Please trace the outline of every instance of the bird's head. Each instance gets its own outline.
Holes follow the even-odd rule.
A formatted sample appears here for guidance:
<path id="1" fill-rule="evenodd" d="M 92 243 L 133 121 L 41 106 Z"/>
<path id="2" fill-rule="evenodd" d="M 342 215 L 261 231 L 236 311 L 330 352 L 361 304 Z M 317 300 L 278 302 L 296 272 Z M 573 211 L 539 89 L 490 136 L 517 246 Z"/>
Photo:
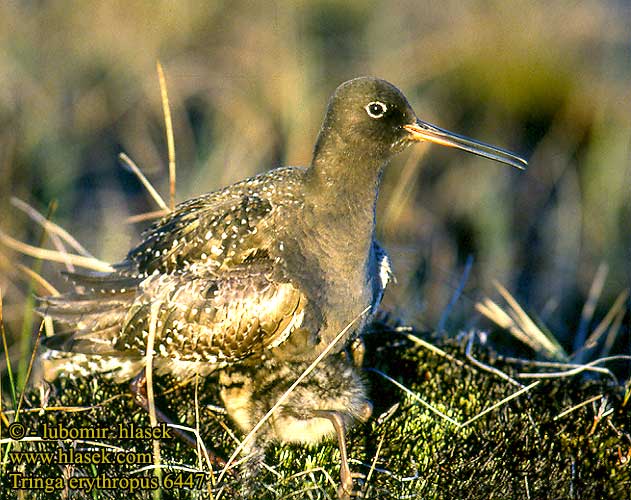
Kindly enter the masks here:
<path id="1" fill-rule="evenodd" d="M 419 119 L 401 91 L 387 81 L 371 77 L 360 77 L 341 84 L 335 91 L 330 100 L 322 129 L 319 144 L 323 138 L 331 139 L 338 138 L 346 147 L 346 154 L 352 154 L 361 158 L 371 158 L 381 162 L 415 142 L 429 142 L 459 149 L 522 169 L 527 165 L 526 161 L 518 156 L 505 150 L 441 129 Z"/>

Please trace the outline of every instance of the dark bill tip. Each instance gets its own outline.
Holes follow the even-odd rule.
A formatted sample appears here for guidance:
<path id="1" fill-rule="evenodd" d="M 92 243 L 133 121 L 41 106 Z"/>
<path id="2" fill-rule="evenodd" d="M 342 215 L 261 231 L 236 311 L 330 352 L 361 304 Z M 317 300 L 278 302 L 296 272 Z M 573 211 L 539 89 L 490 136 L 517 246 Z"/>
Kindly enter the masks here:
<path id="1" fill-rule="evenodd" d="M 404 129 L 409 132 L 412 140 L 421 142 L 425 141 L 466 151 L 473 154 L 509 165 L 524 171 L 528 163 L 525 159 L 509 151 L 466 137 L 451 132 L 419 120 L 413 124 L 405 125 Z"/>

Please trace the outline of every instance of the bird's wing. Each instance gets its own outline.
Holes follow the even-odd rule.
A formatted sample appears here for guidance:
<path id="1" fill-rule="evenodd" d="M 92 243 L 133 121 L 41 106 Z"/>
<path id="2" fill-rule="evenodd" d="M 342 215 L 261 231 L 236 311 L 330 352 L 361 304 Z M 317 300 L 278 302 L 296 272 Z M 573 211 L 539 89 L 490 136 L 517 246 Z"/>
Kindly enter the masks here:
<path id="1" fill-rule="evenodd" d="M 238 262 L 244 260 L 243 249 L 251 250 L 256 247 L 253 240 L 257 233 L 259 225 L 272 212 L 272 202 L 256 194 L 249 194 L 240 190 L 234 190 L 209 194 L 180 204 L 174 211 L 158 221 L 144 233 L 144 240 L 136 247 L 130 251 L 122 267 L 132 264 L 136 272 L 149 274 L 157 270 L 162 273 L 166 273 L 185 268 L 196 262 L 203 262 L 212 267 L 219 267 L 225 262 Z"/>
<path id="2" fill-rule="evenodd" d="M 139 286 L 133 301 L 125 303 L 126 308 L 119 307 L 124 297 L 111 297 L 109 302 L 92 292 L 82 295 L 73 293 L 54 299 L 45 299 L 43 310 L 55 319 L 77 327 L 74 332 L 60 334 L 47 340 L 46 345 L 52 348 L 80 353 L 119 356 L 140 356 L 145 354 L 149 331 L 152 304 L 159 304 L 155 326 L 154 349 L 158 357 L 180 361 L 206 362 L 220 366 L 236 362 L 281 344 L 291 332 L 302 324 L 306 299 L 291 283 L 274 278 L 274 262 L 268 259 L 257 259 L 217 274 L 201 271 L 195 266 L 181 272 L 148 276 Z"/>
<path id="3" fill-rule="evenodd" d="M 154 224 L 144 235 L 144 240 L 110 273 L 89 273 L 73 275 L 75 290 L 60 296 L 40 299 L 39 311 L 52 317 L 66 330 L 44 341 L 45 345 L 56 350 L 116 357 L 145 355 L 152 304 L 159 304 L 154 338 L 156 354 L 163 360 L 204 361 L 218 366 L 232 363 L 281 344 L 293 330 L 302 324 L 307 299 L 283 274 L 281 265 L 271 256 L 266 245 L 273 241 L 274 192 L 279 203 L 301 203 L 292 193 L 292 183 L 299 182 L 304 169 L 290 167 L 275 170 L 181 204 L 171 213 Z"/>

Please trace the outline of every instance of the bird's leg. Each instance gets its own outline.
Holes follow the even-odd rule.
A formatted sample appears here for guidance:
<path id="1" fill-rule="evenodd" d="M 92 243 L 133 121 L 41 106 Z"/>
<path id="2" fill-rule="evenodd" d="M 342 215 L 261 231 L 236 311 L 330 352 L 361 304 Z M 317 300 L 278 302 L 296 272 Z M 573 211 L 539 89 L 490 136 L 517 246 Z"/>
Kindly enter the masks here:
<path id="1" fill-rule="evenodd" d="M 134 398 L 134 402 L 146 411 L 149 412 L 149 403 L 147 393 L 147 384 L 145 371 L 143 369 L 132 381 L 130 384 L 130 388 Z M 191 447 L 196 448 L 197 444 L 195 439 L 180 429 L 172 427 L 172 430 L 179 438 Z M 155 407 L 155 413 L 158 420 L 170 425 L 174 424 L 174 422 L 162 412 L 159 408 Z"/>
<path id="2" fill-rule="evenodd" d="M 236 497 L 240 499 L 251 499 L 264 498 L 267 491 L 261 479 L 261 474 L 264 470 L 265 449 L 262 442 L 256 437 L 246 445 L 242 451 L 242 456 L 247 458 L 237 467 L 239 472 L 237 476 L 239 480 L 238 492 L 240 496 Z"/>
<path id="3" fill-rule="evenodd" d="M 134 402 L 149 413 L 149 403 L 146 388 L 147 384 L 145 371 L 143 370 L 130 382 L 130 388 L 134 398 Z M 191 437 L 189 434 L 174 426 L 174 422 L 159 409 L 155 407 L 156 418 L 160 421 L 170 426 L 172 432 L 186 444 L 193 448 L 197 449 L 197 440 Z M 225 460 L 210 449 L 208 452 L 210 460 L 218 467 L 223 467 L 227 464 Z"/>
<path id="4" fill-rule="evenodd" d="M 345 425 L 341 414 L 337 411 L 317 410 L 316 415 L 326 418 L 330 420 L 336 432 L 341 459 L 340 470 L 340 486 L 338 489 L 338 497 L 342 500 L 349 500 L 352 494 L 353 486 L 352 477 L 349 466 L 345 437 Z"/>

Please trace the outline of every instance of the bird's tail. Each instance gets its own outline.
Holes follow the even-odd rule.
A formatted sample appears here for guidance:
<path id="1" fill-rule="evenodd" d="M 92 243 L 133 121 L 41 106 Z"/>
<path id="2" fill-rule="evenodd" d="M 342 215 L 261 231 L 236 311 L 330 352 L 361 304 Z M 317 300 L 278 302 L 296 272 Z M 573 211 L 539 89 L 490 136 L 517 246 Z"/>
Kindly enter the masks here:
<path id="1" fill-rule="evenodd" d="M 38 298 L 38 313 L 52 318 L 59 327 L 59 333 L 44 338 L 42 343 L 46 348 L 62 352 L 104 356 L 116 354 L 113 347 L 121 331 L 126 315 L 136 296 L 141 278 L 124 275 L 116 273 L 65 274 L 74 283 L 74 289 L 70 292 L 61 295 Z"/>

